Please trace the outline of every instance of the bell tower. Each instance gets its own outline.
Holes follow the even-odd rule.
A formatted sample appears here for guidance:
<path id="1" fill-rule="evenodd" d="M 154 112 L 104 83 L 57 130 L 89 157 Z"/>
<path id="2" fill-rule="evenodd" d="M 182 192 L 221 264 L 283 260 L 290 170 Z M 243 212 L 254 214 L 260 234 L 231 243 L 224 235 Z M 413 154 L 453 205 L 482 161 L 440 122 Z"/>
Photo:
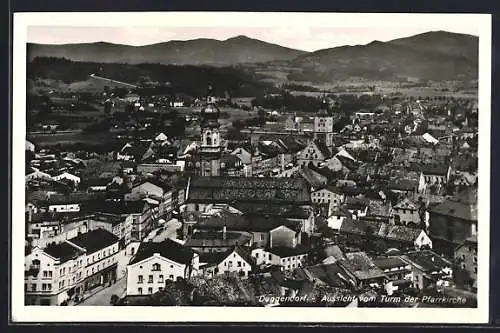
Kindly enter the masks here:
<path id="1" fill-rule="evenodd" d="M 331 150 L 333 146 L 333 118 L 328 111 L 329 107 L 325 96 L 323 95 L 320 109 L 316 114 L 314 118 L 314 139 L 322 142 Z"/>
<path id="2" fill-rule="evenodd" d="M 200 126 L 201 130 L 201 141 L 199 151 L 199 166 L 197 169 L 197 173 L 202 176 L 220 176 L 220 163 L 222 152 L 220 129 L 220 125 L 218 121 L 220 113 L 219 109 L 215 106 L 215 95 L 211 85 L 208 86 L 206 101 L 205 105 L 201 111 L 201 122 Z"/>

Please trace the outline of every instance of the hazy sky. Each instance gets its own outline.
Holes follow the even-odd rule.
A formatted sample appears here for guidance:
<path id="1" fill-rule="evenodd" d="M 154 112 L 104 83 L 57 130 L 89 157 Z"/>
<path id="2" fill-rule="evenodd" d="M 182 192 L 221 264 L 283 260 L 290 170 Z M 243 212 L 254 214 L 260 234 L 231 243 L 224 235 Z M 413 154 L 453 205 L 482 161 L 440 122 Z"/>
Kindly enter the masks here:
<path id="1" fill-rule="evenodd" d="M 239 35 L 243 35 L 288 47 L 309 51 L 345 45 L 366 44 L 374 40 L 386 41 L 434 30 L 443 30 L 453 32 L 479 35 L 475 25 L 460 20 L 443 22 L 437 19 L 431 22 L 424 22 L 407 26 L 363 26 L 363 22 L 360 22 L 360 27 L 333 27 L 311 26 L 310 21 L 307 25 L 300 22 L 294 25 L 273 27 L 216 26 L 200 27 L 183 26 L 169 27 L 149 27 L 142 25 L 135 27 L 131 26 L 123 27 L 99 25 L 89 27 L 81 26 L 32 26 L 28 28 L 27 37 L 28 42 L 51 44 L 78 43 L 104 41 L 114 43 L 133 45 L 143 45 L 164 42 L 171 40 L 186 40 L 200 38 L 210 38 L 222 40 Z"/>

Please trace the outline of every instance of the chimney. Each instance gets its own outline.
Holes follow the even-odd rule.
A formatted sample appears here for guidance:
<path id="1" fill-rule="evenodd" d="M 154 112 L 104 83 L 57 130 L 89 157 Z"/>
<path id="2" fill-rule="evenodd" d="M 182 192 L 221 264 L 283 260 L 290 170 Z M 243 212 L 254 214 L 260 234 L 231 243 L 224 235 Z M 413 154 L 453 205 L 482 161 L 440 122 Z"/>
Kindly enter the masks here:
<path id="1" fill-rule="evenodd" d="M 223 240 L 226 240 L 227 234 L 227 228 L 225 224 L 222 231 L 222 234 Z"/>

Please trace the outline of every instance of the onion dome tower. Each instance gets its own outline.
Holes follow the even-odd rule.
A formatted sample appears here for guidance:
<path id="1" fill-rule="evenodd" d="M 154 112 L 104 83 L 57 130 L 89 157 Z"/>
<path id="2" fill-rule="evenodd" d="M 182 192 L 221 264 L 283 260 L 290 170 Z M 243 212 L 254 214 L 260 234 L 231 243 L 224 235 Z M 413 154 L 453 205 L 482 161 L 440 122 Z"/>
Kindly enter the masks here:
<path id="1" fill-rule="evenodd" d="M 215 95 L 211 85 L 208 86 L 208 87 L 205 105 L 201 111 L 201 122 L 200 126 L 201 130 L 201 142 L 199 150 L 199 163 L 198 174 L 202 176 L 220 176 L 220 164 L 222 152 L 220 129 L 220 125 L 218 121 L 220 115 L 220 111 L 215 104 Z"/>
<path id="2" fill-rule="evenodd" d="M 314 139 L 323 143 L 325 146 L 331 150 L 333 146 L 333 118 L 329 112 L 329 106 L 325 96 L 322 96 L 322 100 L 321 105 L 319 109 L 314 118 Z"/>

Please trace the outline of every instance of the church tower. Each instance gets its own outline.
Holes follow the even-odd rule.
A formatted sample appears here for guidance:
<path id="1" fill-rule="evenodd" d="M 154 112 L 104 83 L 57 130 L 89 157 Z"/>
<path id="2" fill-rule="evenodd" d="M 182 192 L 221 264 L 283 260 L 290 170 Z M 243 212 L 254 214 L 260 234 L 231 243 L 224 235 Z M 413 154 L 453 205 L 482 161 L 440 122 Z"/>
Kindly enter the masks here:
<path id="1" fill-rule="evenodd" d="M 215 96 L 211 85 L 208 86 L 207 97 L 205 105 L 201 111 L 201 142 L 199 150 L 199 168 L 197 168 L 197 173 L 202 176 L 219 176 L 222 151 L 220 129 L 220 125 L 218 121 L 220 113 L 219 109 L 215 106 Z"/>
<path id="2" fill-rule="evenodd" d="M 329 114 L 328 109 L 328 104 L 325 96 L 323 96 L 320 109 L 316 114 L 314 118 L 314 139 L 323 143 L 330 151 L 333 147 L 333 117 Z"/>

